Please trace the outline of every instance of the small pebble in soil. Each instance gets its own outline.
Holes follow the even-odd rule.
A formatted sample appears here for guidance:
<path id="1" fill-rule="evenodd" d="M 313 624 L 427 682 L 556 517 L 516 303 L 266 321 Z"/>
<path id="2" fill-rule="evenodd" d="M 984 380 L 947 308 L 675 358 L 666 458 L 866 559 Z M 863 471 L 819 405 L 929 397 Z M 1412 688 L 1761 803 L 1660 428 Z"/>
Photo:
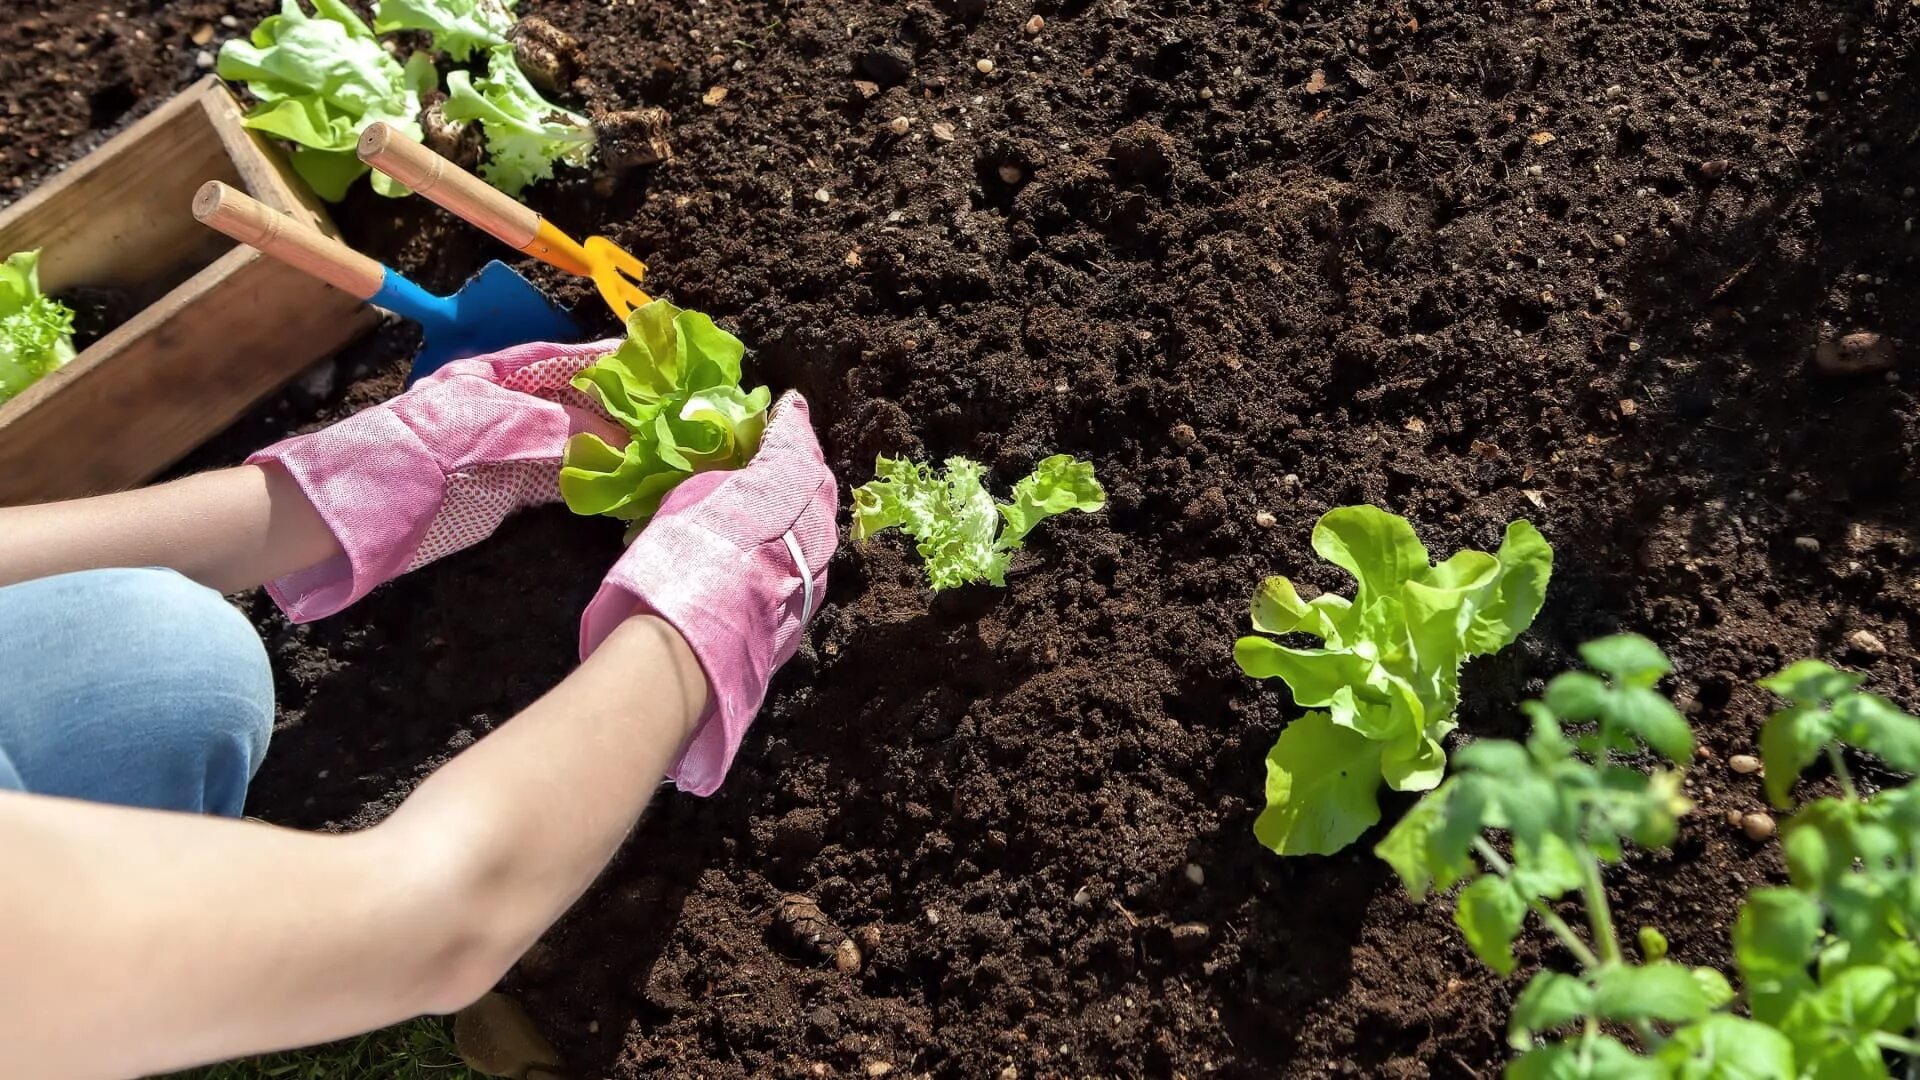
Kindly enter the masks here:
<path id="1" fill-rule="evenodd" d="M 863 961 L 861 950 L 851 938 L 839 943 L 835 950 L 834 963 L 837 970 L 844 974 L 852 974 L 860 971 Z"/>
<path id="2" fill-rule="evenodd" d="M 1009 162 L 1000 165 L 997 170 L 997 174 L 1001 181 L 1009 185 L 1015 185 L 1020 183 L 1024 177 L 1024 172 L 1019 165 Z"/>
<path id="3" fill-rule="evenodd" d="M 1083 886 L 1076 892 L 1072 898 L 1072 904 L 1078 908 L 1087 908 L 1091 903 L 1091 895 L 1088 889 Z"/>
<path id="4" fill-rule="evenodd" d="M 1768 814 L 1761 812 L 1753 812 L 1742 816 L 1740 823 L 1745 834 L 1751 839 L 1757 841 L 1765 840 L 1774 834 L 1776 827 L 1774 819 Z"/>
<path id="5" fill-rule="evenodd" d="M 884 1061 L 878 1061 L 868 1064 L 865 1071 L 868 1078 L 878 1078 L 889 1074 L 893 1068 L 891 1063 Z"/>
<path id="6" fill-rule="evenodd" d="M 1205 874 L 1203 868 L 1196 863 L 1188 863 L 1185 868 L 1186 879 L 1194 886 L 1202 886 L 1205 881 Z"/>
<path id="7" fill-rule="evenodd" d="M 1611 244 L 1617 249 L 1624 249 L 1627 245 L 1627 238 L 1622 234 L 1616 233 L 1611 236 Z"/>
<path id="8" fill-rule="evenodd" d="M 1866 657 L 1876 659 L 1886 655 L 1887 648 L 1882 640 L 1872 632 L 1864 629 L 1859 629 L 1848 634 L 1846 638 L 1847 644 L 1851 650 Z"/>
<path id="9" fill-rule="evenodd" d="M 1810 536 L 1798 536 L 1793 541 L 1796 549 L 1804 554 L 1817 555 L 1823 549 L 1819 540 Z"/>
<path id="10" fill-rule="evenodd" d="M 1015 1066 L 1006 1066 L 998 1073 L 998 1080 L 1019 1080 L 1020 1072 Z"/>
<path id="11" fill-rule="evenodd" d="M 896 136 L 906 136 L 911 129 L 912 121 L 910 117 L 902 115 L 889 120 L 887 126 L 889 131 Z"/>
<path id="12" fill-rule="evenodd" d="M 1732 166 L 1731 161 L 1726 159 L 1718 159 L 1702 162 L 1699 167 L 1700 177 L 1707 182 L 1715 182 L 1725 177 Z"/>
<path id="13" fill-rule="evenodd" d="M 814 1062 L 808 1066 L 809 1075 L 818 1078 L 823 1078 L 831 1075 L 831 1068 L 825 1062 Z"/>
<path id="14" fill-rule="evenodd" d="M 955 129 L 950 123 L 936 122 L 930 126 L 931 133 L 934 139 L 941 142 L 952 142 L 955 136 Z"/>
<path id="15" fill-rule="evenodd" d="M 238 29 L 241 24 L 239 19 L 233 15 L 230 14 L 221 16 L 219 21 L 221 26 L 228 29 Z"/>
<path id="16" fill-rule="evenodd" d="M 993 60 L 988 58 L 980 58 L 975 65 L 976 69 L 982 74 L 990 74 L 994 71 L 996 66 Z"/>
<path id="17" fill-rule="evenodd" d="M 210 24 L 203 24 L 195 30 L 191 36 L 192 43 L 197 46 L 204 46 L 210 43 L 215 35 L 215 28 Z"/>
<path id="18" fill-rule="evenodd" d="M 1758 758 L 1752 755 L 1744 754 L 1736 754 L 1728 757 L 1728 767 L 1735 773 L 1744 775 L 1758 772 L 1761 768 L 1761 764 Z"/>
<path id="19" fill-rule="evenodd" d="M 1816 348 L 1814 359 L 1816 367 L 1825 374 L 1846 375 L 1883 372 L 1893 367 L 1895 359 L 1891 340 L 1875 332 L 1858 332 L 1848 334 L 1836 341 L 1823 341 Z"/>
<path id="20" fill-rule="evenodd" d="M 1170 437 L 1176 445 L 1184 447 L 1192 445 L 1197 440 L 1197 434 L 1192 426 L 1184 422 L 1178 422 L 1170 430 Z"/>
<path id="21" fill-rule="evenodd" d="M 203 49 L 197 53 L 195 58 L 196 66 L 203 70 L 212 70 L 215 66 L 217 60 L 211 51 Z"/>
<path id="22" fill-rule="evenodd" d="M 1046 24 L 1043 17 L 1037 14 L 1029 19 L 1025 25 L 1025 32 L 1027 36 L 1032 37 L 1038 36 L 1044 29 Z"/>
<path id="23" fill-rule="evenodd" d="M 1736 809 L 1729 809 L 1725 815 L 1726 820 L 1729 826 L 1738 827 L 1741 825 L 1743 815 L 1741 810 Z"/>
<path id="24" fill-rule="evenodd" d="M 1257 526 L 1261 528 L 1274 528 L 1277 524 L 1277 520 L 1276 516 L 1269 512 L 1263 510 L 1256 512 L 1254 520 Z"/>
<path id="25" fill-rule="evenodd" d="M 1200 922 L 1186 922 L 1174 926 L 1171 933 L 1172 943 L 1177 950 L 1184 952 L 1194 952 L 1205 945 L 1210 936 L 1210 929 L 1207 924 Z"/>
<path id="26" fill-rule="evenodd" d="M 816 190 L 813 195 L 814 199 L 823 204 L 831 203 L 832 196 L 830 192 L 827 188 L 823 187 Z"/>

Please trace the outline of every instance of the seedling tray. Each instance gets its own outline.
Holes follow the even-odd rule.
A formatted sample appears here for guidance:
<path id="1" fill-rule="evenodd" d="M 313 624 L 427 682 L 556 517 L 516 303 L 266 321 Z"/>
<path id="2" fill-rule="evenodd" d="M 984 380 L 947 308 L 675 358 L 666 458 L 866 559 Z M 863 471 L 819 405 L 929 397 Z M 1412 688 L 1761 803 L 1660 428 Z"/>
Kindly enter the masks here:
<path id="1" fill-rule="evenodd" d="M 221 81 L 209 76 L 0 213 L 0 255 L 40 247 L 42 287 L 54 295 L 76 287 L 118 290 L 139 312 L 81 352 L 77 358 L 0 407 L 0 504 L 28 503 L 122 489 L 150 479 L 310 365 L 364 333 L 378 319 L 371 307 L 197 223 L 190 212 L 194 193 L 207 179 L 223 180 L 266 204 L 333 233 L 331 221 L 269 143 L 243 127 L 241 108 Z"/>

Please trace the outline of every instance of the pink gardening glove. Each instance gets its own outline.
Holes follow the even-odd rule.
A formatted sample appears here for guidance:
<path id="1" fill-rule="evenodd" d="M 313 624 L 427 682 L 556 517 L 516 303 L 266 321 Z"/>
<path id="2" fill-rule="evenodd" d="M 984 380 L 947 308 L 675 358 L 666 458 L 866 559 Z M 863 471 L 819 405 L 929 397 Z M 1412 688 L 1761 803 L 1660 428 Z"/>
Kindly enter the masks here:
<path id="1" fill-rule="evenodd" d="M 669 775 L 681 790 L 704 797 L 717 790 L 763 701 L 772 675 L 797 649 L 803 629 L 824 598 L 829 563 L 837 547 L 838 489 L 812 429 L 808 404 L 790 392 L 774 405 L 758 454 L 744 469 L 700 473 L 679 484 L 615 566 L 581 618 L 581 654 L 583 661 L 626 617 L 647 612 L 665 619 L 679 631 L 702 666 L 710 687 L 708 710 Z"/>
<path id="2" fill-rule="evenodd" d="M 342 610 L 382 583 L 484 539 L 515 509 L 559 501 L 558 474 L 567 439 L 576 432 L 592 431 L 618 447 L 628 435 L 568 382 L 580 369 L 618 347 L 618 341 L 576 344 L 533 343 L 447 365 L 403 394 L 316 432 L 291 438 L 251 455 L 248 464 L 275 463 L 289 473 L 337 538 L 343 555 L 267 584 L 269 594 L 293 622 L 307 622 Z"/>

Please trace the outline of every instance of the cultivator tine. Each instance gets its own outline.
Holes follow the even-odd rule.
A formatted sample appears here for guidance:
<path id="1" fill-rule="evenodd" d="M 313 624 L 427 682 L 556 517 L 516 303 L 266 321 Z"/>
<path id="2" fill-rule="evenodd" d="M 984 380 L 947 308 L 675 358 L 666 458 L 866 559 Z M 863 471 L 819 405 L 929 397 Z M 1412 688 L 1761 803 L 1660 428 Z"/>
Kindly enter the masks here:
<path id="1" fill-rule="evenodd" d="M 630 315 L 633 308 L 645 305 L 652 299 L 639 285 L 646 272 L 646 266 L 642 261 L 604 237 L 592 236 L 582 244 L 594 269 L 593 278 L 604 300 L 623 319 Z"/>

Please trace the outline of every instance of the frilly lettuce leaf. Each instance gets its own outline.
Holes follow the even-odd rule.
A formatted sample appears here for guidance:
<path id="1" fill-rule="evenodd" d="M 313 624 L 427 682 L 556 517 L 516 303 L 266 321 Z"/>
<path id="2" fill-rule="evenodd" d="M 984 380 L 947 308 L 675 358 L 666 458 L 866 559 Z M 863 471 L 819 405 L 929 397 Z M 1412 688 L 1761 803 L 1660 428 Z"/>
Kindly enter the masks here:
<path id="1" fill-rule="evenodd" d="M 1105 505 L 1105 493 L 1095 478 L 1092 464 L 1065 455 L 1054 455 L 1042 461 L 1033 473 L 1016 483 L 1011 503 L 996 503 L 984 485 L 985 468 L 964 457 L 949 458 L 941 475 L 928 466 L 900 459 L 877 458 L 875 479 L 854 491 L 853 539 L 862 541 L 882 529 L 898 527 L 915 539 L 935 592 L 979 581 L 1003 587 L 1012 552 L 1018 549 L 1032 529 L 1046 518 L 1074 510 L 1093 512 Z"/>
<path id="2" fill-rule="evenodd" d="M 560 477 L 561 492 L 570 510 L 585 515 L 603 515 L 644 525 L 675 485 L 697 472 L 740 467 L 752 458 L 764 432 L 771 393 L 764 385 L 749 392 L 739 387 L 744 346 L 703 314 L 683 310 L 664 300 L 655 300 L 631 313 L 626 343 L 577 374 L 572 385 L 595 398 L 632 436 L 626 447 L 616 448 L 588 432 L 569 440 Z"/>
<path id="3" fill-rule="evenodd" d="M 71 336 L 74 313 L 69 307 L 42 294 L 37 273 L 39 250 L 11 254 L 0 266 L 0 404 L 8 401 L 40 378 L 71 360 L 75 354 Z"/>
<path id="4" fill-rule="evenodd" d="M 338 202 L 353 183 L 370 170 L 354 154 L 359 134 L 367 125 L 381 120 L 419 139 L 421 95 L 433 89 L 438 79 L 430 57 L 417 53 L 403 68 L 343 0 L 314 0 L 316 15 L 307 15 L 299 0 L 283 0 L 281 12 L 260 22 L 247 41 L 231 40 L 221 50 L 217 71 L 222 78 L 244 82 L 259 104 L 246 115 L 246 126 L 293 142 L 292 166 L 322 199 Z M 385 176 L 374 174 L 373 187 L 386 196 L 404 195 L 405 189 Z"/>
<path id="5" fill-rule="evenodd" d="M 596 145 L 596 133 L 587 118 L 564 109 L 543 98 L 520 69 L 510 45 L 491 49 L 486 75 L 476 83 L 465 72 L 455 71 L 447 77 L 448 99 L 442 109 L 450 120 L 481 123 L 486 139 L 488 159 L 481 167 L 483 177 L 508 195 L 516 196 L 531 183 L 552 177 L 555 162 L 586 166 Z"/>
<path id="6" fill-rule="evenodd" d="M 1257 633 L 1237 640 L 1234 657 L 1246 675 L 1284 680 L 1300 707 L 1325 710 L 1314 723 L 1355 732 L 1362 740 L 1280 739 L 1269 759 L 1269 774 L 1294 776 L 1325 767 L 1330 746 L 1361 747 L 1348 767 L 1371 773 L 1398 791 L 1429 791 L 1441 781 L 1446 763 L 1441 740 L 1454 729 L 1460 666 L 1470 657 L 1496 652 L 1524 631 L 1538 612 L 1552 565 L 1552 550 L 1528 521 L 1512 523 L 1497 554 L 1465 550 L 1435 566 L 1408 521 L 1368 505 L 1333 509 L 1317 523 L 1311 540 L 1315 551 L 1356 578 L 1354 599 L 1325 595 L 1304 602 L 1288 578 L 1271 577 L 1257 590 L 1250 614 Z M 1280 854 L 1328 854 L 1343 848 L 1378 819 L 1347 785 L 1280 785 L 1269 783 L 1269 806 L 1258 831 L 1261 841 Z M 1297 632 L 1321 639 L 1317 649 L 1284 645 L 1272 638 Z M 1316 805 L 1289 805 L 1305 798 Z"/>
<path id="7" fill-rule="evenodd" d="M 512 10 L 518 0 L 376 0 L 373 7 L 375 32 L 381 34 L 403 31 L 425 31 L 431 33 L 434 47 L 445 52 L 456 62 L 467 62 L 476 50 L 489 50 L 507 43 L 507 34 L 516 19 Z"/>

